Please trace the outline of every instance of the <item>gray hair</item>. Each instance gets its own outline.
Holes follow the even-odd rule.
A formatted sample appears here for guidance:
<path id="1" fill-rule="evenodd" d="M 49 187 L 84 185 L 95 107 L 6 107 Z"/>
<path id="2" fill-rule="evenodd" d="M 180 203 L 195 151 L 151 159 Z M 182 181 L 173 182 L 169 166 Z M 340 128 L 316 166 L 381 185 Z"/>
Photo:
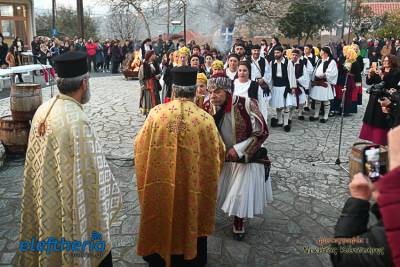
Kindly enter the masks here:
<path id="1" fill-rule="evenodd" d="M 172 87 L 175 93 L 175 97 L 186 98 L 194 98 L 196 95 L 196 90 L 197 86 L 196 85 L 190 86 L 180 86 L 173 84 Z"/>
<path id="2" fill-rule="evenodd" d="M 89 79 L 89 75 L 90 74 L 86 73 L 80 76 L 69 78 L 61 78 L 57 79 L 57 86 L 60 92 L 64 94 L 66 94 L 74 92 L 78 90 L 82 84 L 84 80 L 85 80 Z"/>

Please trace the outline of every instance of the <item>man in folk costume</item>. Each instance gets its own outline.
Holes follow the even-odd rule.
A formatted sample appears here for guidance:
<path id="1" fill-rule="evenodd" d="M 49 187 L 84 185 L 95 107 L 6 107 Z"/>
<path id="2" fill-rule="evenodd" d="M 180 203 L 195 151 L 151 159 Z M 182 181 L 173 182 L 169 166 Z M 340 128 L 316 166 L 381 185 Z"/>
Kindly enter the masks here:
<path id="1" fill-rule="evenodd" d="M 135 161 L 137 180 L 137 187 L 141 211 L 140 224 L 137 248 L 137 254 L 143 256 L 150 266 L 205 266 L 207 259 L 207 236 L 213 233 L 215 224 L 215 210 L 216 206 L 218 178 L 225 159 L 225 147 L 216 127 L 213 118 L 193 102 L 196 94 L 196 86 L 197 70 L 186 66 L 172 69 L 173 77 L 173 98 L 171 102 L 159 105 L 150 111 L 149 115 L 135 140 Z"/>
<path id="2" fill-rule="evenodd" d="M 312 87 L 310 91 L 310 96 L 315 102 L 315 111 L 314 116 L 310 116 L 310 121 L 314 121 L 318 120 L 321 107 L 322 103 L 324 106 L 324 117 L 320 121 L 322 124 L 327 122 L 330 110 L 330 100 L 334 99 L 335 93 L 333 86 L 336 84 L 338 77 L 338 70 L 336 62 L 333 58 L 329 47 L 323 47 L 320 52 L 321 58 L 318 62 L 315 69 L 312 80 Z"/>
<path id="3" fill-rule="evenodd" d="M 235 55 L 236 53 L 239 57 L 239 60 L 242 61 L 246 61 L 247 59 L 245 54 L 246 50 L 245 52 L 245 46 L 243 42 L 238 42 L 235 47 Z"/>
<path id="4" fill-rule="evenodd" d="M 310 82 L 309 74 L 307 70 L 307 64 L 308 60 L 306 59 L 305 61 L 300 59 L 301 55 L 301 51 L 298 49 L 292 49 L 292 55 L 291 62 L 294 66 L 296 80 L 297 82 L 297 86 L 294 93 L 290 96 L 294 99 L 292 101 L 297 105 L 292 106 L 290 110 L 289 120 L 291 121 L 295 109 L 298 108 L 298 120 L 304 120 L 303 111 L 304 106 L 306 102 L 306 91 L 309 88 Z"/>
<path id="5" fill-rule="evenodd" d="M 297 86 L 297 80 L 296 82 L 295 72 L 293 64 L 289 64 L 289 60 L 283 56 L 283 49 L 281 46 L 277 46 L 274 51 L 275 60 L 270 62 L 271 76 L 269 83 L 271 90 L 271 107 L 276 108 L 277 118 L 271 118 L 271 127 L 279 127 L 283 126 L 285 131 L 288 132 L 290 131 L 289 119 L 290 111 L 291 107 L 297 105 L 293 100 L 292 94 L 294 93 Z"/>
<path id="6" fill-rule="evenodd" d="M 90 97 L 87 69 L 86 54 L 81 52 L 68 52 L 55 58 L 59 78 L 56 83 L 61 93 L 39 107 L 33 119 L 26 156 L 22 202 L 20 236 L 20 242 L 35 240 L 44 242 L 49 246 L 48 241 L 56 239 L 59 243 L 54 246 L 53 251 L 49 253 L 49 247 L 42 252 L 28 250 L 19 254 L 19 266 L 112 266 L 110 231 L 111 224 L 121 205 L 121 196 L 119 188 L 111 172 L 89 119 L 83 110 L 82 105 L 88 102 Z M 104 250 L 100 257 L 94 256 L 95 252 L 83 243 L 94 242 L 96 238 L 100 238 L 104 243 Z M 83 257 L 74 257 L 71 242 L 82 242 L 81 250 Z M 58 253 L 54 250 L 57 246 Z"/>
<path id="7" fill-rule="evenodd" d="M 205 110 L 213 115 L 215 121 L 226 147 L 225 163 L 219 180 L 218 207 L 231 216 L 234 216 L 233 234 L 235 239 L 240 240 L 244 238 L 245 231 L 243 223 L 244 218 L 252 218 L 257 214 L 262 214 L 265 203 L 272 201 L 271 179 L 269 179 L 269 162 L 266 149 L 261 147 L 268 136 L 268 130 L 267 126 L 255 100 L 247 97 L 232 96 L 230 89 L 231 83 L 230 79 L 226 77 L 209 78 L 208 87 L 210 99 L 205 104 Z"/>
<path id="8" fill-rule="evenodd" d="M 311 64 L 311 68 L 308 63 L 307 66 L 307 71 L 309 74 L 310 81 L 311 81 L 318 58 L 314 55 L 313 46 L 311 45 L 306 45 L 304 48 L 303 58 L 309 60 L 307 61 Z M 308 89 L 307 91 L 306 89 L 307 100 L 307 104 L 304 108 L 305 111 L 309 111 L 311 106 L 311 98 L 309 97 L 310 89 Z"/>
<path id="9" fill-rule="evenodd" d="M 261 87 L 266 89 L 268 88 L 268 84 L 267 84 L 270 79 L 271 72 L 269 68 L 270 67 L 266 59 L 262 57 L 260 57 L 260 51 L 261 47 L 257 44 L 252 47 L 251 53 L 252 51 L 252 55 L 249 59 L 251 64 L 251 80 L 256 81 L 259 85 Z"/>

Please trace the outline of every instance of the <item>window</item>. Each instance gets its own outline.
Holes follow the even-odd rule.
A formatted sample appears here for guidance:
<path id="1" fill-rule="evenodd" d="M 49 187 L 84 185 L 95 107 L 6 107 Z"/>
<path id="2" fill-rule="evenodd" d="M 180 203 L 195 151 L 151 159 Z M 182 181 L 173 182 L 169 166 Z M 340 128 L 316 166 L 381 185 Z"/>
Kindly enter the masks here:
<path id="1" fill-rule="evenodd" d="M 26 21 L 15 21 L 16 35 L 17 36 L 21 38 L 25 43 L 27 39 L 26 28 Z"/>
<path id="2" fill-rule="evenodd" d="M 15 5 L 14 8 L 14 16 L 26 17 L 26 6 L 24 5 Z"/>
<path id="3" fill-rule="evenodd" d="M 12 20 L 2 20 L 1 23 L 3 36 L 5 37 L 9 37 L 10 38 L 14 37 L 14 21 Z"/>
<path id="4" fill-rule="evenodd" d="M 0 16 L 13 16 L 13 6 L 11 5 L 0 5 Z"/>

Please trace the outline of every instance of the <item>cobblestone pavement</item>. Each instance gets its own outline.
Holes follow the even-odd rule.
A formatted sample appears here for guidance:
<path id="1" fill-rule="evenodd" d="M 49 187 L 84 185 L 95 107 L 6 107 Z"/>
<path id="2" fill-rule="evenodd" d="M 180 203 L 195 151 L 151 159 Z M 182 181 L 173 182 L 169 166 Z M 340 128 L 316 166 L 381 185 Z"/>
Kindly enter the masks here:
<path id="1" fill-rule="evenodd" d="M 326 123 L 293 121 L 293 129 L 289 134 L 280 129 L 270 129 L 269 150 L 273 165 L 271 173 L 274 197 L 274 201 L 266 207 L 263 215 L 246 222 L 247 235 L 244 241 L 239 242 L 232 240 L 231 227 L 232 219 L 217 211 L 216 233 L 208 240 L 209 266 L 217 267 L 274 266 L 330 266 L 329 256 L 325 254 L 306 254 L 303 246 L 316 246 L 317 239 L 331 236 L 340 211 L 348 195 L 348 175 L 335 165 L 321 165 L 313 166 L 312 162 L 323 161 L 334 163 L 337 156 L 337 148 L 340 122 L 340 118 L 331 119 Z M 131 160 L 127 161 L 114 160 L 118 158 L 131 159 L 133 154 L 133 141 L 144 120 L 138 111 L 139 86 L 137 81 L 125 81 L 121 76 L 95 78 L 91 80 L 92 99 L 85 107 L 103 144 L 113 172 L 119 183 L 123 196 L 123 207 L 116 222 L 112 226 L 113 256 L 114 266 L 147 266 L 141 258 L 136 255 L 135 248 L 139 222 L 139 210 L 134 173 Z M 0 265 L 12 265 L 16 259 L 15 254 L 18 243 L 21 192 L 22 188 L 23 159 L 12 159 L 7 161 L 7 166 L 0 171 Z M 360 108 L 359 114 L 344 118 L 344 141 L 342 159 L 346 161 L 352 145 L 357 139 L 364 108 Z M 0 104 L 0 116 L 8 115 L 9 99 L 1 99 Z M 50 88 L 43 89 L 44 100 L 49 98 Z"/>

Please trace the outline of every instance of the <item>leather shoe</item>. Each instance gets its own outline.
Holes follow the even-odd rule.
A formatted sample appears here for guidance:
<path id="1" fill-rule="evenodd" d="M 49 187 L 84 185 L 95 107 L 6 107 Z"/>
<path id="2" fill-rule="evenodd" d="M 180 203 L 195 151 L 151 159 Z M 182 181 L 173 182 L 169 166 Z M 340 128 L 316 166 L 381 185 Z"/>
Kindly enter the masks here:
<path id="1" fill-rule="evenodd" d="M 327 121 L 327 119 L 320 119 L 320 123 L 326 123 Z"/>

